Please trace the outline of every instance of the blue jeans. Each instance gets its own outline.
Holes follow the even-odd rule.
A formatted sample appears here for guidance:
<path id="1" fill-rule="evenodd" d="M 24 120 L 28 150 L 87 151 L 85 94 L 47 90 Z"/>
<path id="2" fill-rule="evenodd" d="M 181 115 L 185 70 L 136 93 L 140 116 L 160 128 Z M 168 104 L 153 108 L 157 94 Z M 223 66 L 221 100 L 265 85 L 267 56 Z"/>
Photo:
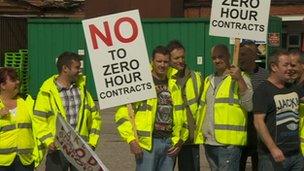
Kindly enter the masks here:
<path id="1" fill-rule="evenodd" d="M 136 160 L 136 171 L 172 171 L 174 165 L 175 157 L 169 157 L 167 154 L 167 150 L 172 146 L 171 142 L 171 138 L 164 139 L 160 138 L 153 138 L 152 149 L 153 150 L 149 151 L 143 150 L 143 155 L 142 159 L 140 159 Z"/>
<path id="2" fill-rule="evenodd" d="M 207 158 L 209 165 L 212 171 L 237 171 L 239 170 L 239 166 L 241 154 L 241 147 L 235 146 L 220 146 L 204 145 L 205 149 L 206 158 Z"/>
<path id="3" fill-rule="evenodd" d="M 183 145 L 178 155 L 178 170 L 181 171 L 199 171 L 200 169 L 200 160 L 199 149 L 199 145 L 190 144 L 188 145 Z"/>
<path id="4" fill-rule="evenodd" d="M 304 167 L 304 160 L 302 155 L 298 153 L 288 157 L 285 156 L 285 160 L 282 162 L 275 162 L 271 154 L 259 154 L 259 160 L 258 165 L 259 171 L 286 171 L 284 170 L 293 171 L 302 171 L 302 170 Z"/>
<path id="5" fill-rule="evenodd" d="M 77 171 L 77 168 L 76 168 L 66 159 L 64 155 L 60 150 L 55 150 L 57 151 L 49 152 L 48 153 L 46 157 L 46 166 L 45 170 L 48 171 L 68 171 L 70 168 L 70 171 Z"/>

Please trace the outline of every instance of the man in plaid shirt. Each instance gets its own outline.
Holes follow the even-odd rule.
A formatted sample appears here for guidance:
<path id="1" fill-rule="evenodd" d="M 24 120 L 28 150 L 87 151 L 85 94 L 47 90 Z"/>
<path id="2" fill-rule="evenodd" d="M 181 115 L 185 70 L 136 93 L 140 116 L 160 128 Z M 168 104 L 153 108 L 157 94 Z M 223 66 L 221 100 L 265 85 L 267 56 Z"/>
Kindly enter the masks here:
<path id="1" fill-rule="evenodd" d="M 90 94 L 86 89 L 86 85 L 85 76 L 80 74 L 81 70 L 80 56 L 74 53 L 68 52 L 64 52 L 58 57 L 57 66 L 59 75 L 54 75 L 45 81 L 41 87 L 37 97 L 34 109 L 34 124 L 40 128 L 37 132 L 37 136 L 49 151 L 46 158 L 46 170 L 56 170 L 61 171 L 70 169 L 72 171 L 77 169 L 68 162 L 62 153 L 62 152 L 57 149 L 55 144 L 56 124 L 57 115 L 61 115 L 93 149 L 98 145 L 101 123 L 101 117 Z"/>

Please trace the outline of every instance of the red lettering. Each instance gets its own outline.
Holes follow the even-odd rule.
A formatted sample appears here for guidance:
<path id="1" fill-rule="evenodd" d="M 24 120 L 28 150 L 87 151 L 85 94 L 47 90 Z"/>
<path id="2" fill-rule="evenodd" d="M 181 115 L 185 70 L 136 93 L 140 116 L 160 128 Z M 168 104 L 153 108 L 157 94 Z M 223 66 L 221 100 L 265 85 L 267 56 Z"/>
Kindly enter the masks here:
<path id="1" fill-rule="evenodd" d="M 94 49 L 98 49 L 97 36 L 108 46 L 112 46 L 113 44 L 111 36 L 108 22 L 104 22 L 103 24 L 105 32 L 105 35 L 94 25 L 93 24 L 89 25 L 90 33 L 92 41 L 93 47 Z"/>
<path id="2" fill-rule="evenodd" d="M 114 26 L 114 29 L 116 37 L 120 42 L 124 43 L 128 43 L 133 41 L 137 38 L 138 34 L 138 28 L 136 23 L 132 18 L 128 17 L 124 17 L 119 19 L 118 19 Z M 131 36 L 127 38 L 126 38 L 122 36 L 119 27 L 120 29 L 120 25 L 124 22 L 128 22 L 131 26 L 132 27 L 132 31 L 133 31 Z"/>

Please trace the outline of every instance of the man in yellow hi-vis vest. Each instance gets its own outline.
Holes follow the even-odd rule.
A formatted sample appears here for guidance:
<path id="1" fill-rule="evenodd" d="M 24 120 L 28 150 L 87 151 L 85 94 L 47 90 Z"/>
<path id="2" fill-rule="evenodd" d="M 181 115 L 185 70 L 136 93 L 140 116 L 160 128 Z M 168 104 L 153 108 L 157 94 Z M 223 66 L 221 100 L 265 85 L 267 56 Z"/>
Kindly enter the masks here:
<path id="1" fill-rule="evenodd" d="M 45 81 L 41 87 L 37 97 L 34 109 L 34 125 L 40 128 L 36 133 L 36 135 L 48 150 L 46 158 L 46 170 L 67 170 L 70 168 L 71 171 L 78 170 L 67 161 L 62 152 L 57 149 L 55 141 L 57 115 L 61 115 L 93 149 L 97 146 L 99 139 L 101 123 L 101 119 L 100 114 L 90 94 L 87 90 L 85 76 L 80 75 L 81 69 L 81 57 L 77 54 L 70 52 L 64 52 L 58 57 L 57 64 L 57 68 L 59 75 L 54 75 Z"/>
<path id="2" fill-rule="evenodd" d="M 247 111 L 252 110 L 252 88 L 249 77 L 241 73 L 239 68 L 230 64 L 230 56 L 229 51 L 226 45 L 219 44 L 212 48 L 211 56 L 215 69 L 215 73 L 208 76 L 205 80 L 203 93 L 201 97 L 201 108 L 199 109 L 203 117 L 202 118 L 199 125 L 203 125 L 204 144 L 206 157 L 212 170 L 219 170 L 234 171 L 239 170 L 239 163 L 241 155 L 241 146 L 246 145 L 247 137 L 247 131 L 246 127 L 247 119 Z"/>
<path id="3" fill-rule="evenodd" d="M 181 129 L 187 127 L 185 113 L 182 106 L 183 103 L 180 90 L 176 84 L 176 80 L 167 77 L 167 73 L 169 65 L 169 53 L 166 48 L 162 46 L 159 46 L 154 49 L 152 56 L 152 74 L 157 94 L 157 98 L 146 100 L 132 104 L 135 115 L 135 123 L 136 133 L 133 132 L 133 126 L 126 106 L 119 107 L 115 116 L 115 121 L 117 125 L 117 128 L 121 136 L 130 146 L 130 151 L 135 155 L 136 161 L 136 171 L 169 171 L 173 169 L 175 158 L 179 151 L 182 144 L 187 138 L 188 134 L 187 129 Z M 136 138 L 138 135 L 138 141 Z"/>
<path id="4" fill-rule="evenodd" d="M 170 66 L 173 67 L 169 69 L 169 73 L 173 78 L 177 80 L 177 85 L 181 88 L 183 100 L 183 104 L 185 108 L 187 117 L 189 136 L 188 140 L 185 143 L 179 153 L 178 158 L 178 167 L 180 171 L 185 171 L 189 170 L 194 171 L 200 171 L 200 165 L 199 144 L 202 144 L 203 138 L 201 128 L 197 127 L 198 118 L 197 114 L 197 110 L 199 105 L 199 101 L 203 86 L 203 82 L 201 74 L 198 72 L 193 71 L 189 69 L 185 62 L 186 54 L 184 46 L 180 42 L 176 40 L 171 40 L 167 46 L 170 53 Z"/>

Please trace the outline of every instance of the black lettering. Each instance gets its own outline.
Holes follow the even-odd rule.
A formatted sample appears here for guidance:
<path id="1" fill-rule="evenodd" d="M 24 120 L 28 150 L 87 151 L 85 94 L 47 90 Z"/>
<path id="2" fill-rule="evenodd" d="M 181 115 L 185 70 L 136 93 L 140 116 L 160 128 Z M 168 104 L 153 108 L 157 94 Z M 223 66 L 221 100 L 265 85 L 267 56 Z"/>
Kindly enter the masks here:
<path id="1" fill-rule="evenodd" d="M 117 50 L 117 56 L 122 59 L 122 58 L 126 57 L 126 51 L 122 48 L 121 48 Z M 120 53 L 121 52 L 123 53 Z"/>
<path id="2" fill-rule="evenodd" d="M 139 62 L 136 60 L 134 59 L 130 61 L 130 68 L 134 70 L 138 69 L 139 67 Z"/>
<path id="3" fill-rule="evenodd" d="M 259 31 L 261 32 L 264 32 L 265 28 L 264 25 L 260 25 L 259 29 L 260 27 Z"/>
<path id="4" fill-rule="evenodd" d="M 256 22 L 257 20 L 257 11 L 250 11 L 249 20 L 252 20 L 252 17 Z"/>
<path id="5" fill-rule="evenodd" d="M 249 14 L 248 10 L 241 10 L 240 13 L 240 17 L 242 20 L 246 20 L 248 16 L 248 12 Z"/>
<path id="6" fill-rule="evenodd" d="M 231 0 L 231 6 L 233 6 L 237 7 L 238 5 L 238 0 Z"/>
<path id="7" fill-rule="evenodd" d="M 114 54 L 115 50 L 111 50 L 107 52 L 110 53 L 113 61 L 114 60 L 115 60 Z"/>
<path id="8" fill-rule="evenodd" d="M 239 14 L 239 11 L 236 9 L 232 9 L 230 12 L 230 17 L 234 19 L 238 18 Z"/>
<path id="9" fill-rule="evenodd" d="M 104 74 L 102 75 L 107 76 L 112 74 L 109 72 L 109 67 L 111 66 L 107 65 L 105 65 L 101 67 L 105 68 Z"/>
<path id="10" fill-rule="evenodd" d="M 222 6 L 223 5 L 229 6 L 229 3 L 226 2 L 229 0 L 225 0 L 222 2 Z"/>
<path id="11" fill-rule="evenodd" d="M 223 17 L 228 18 L 229 16 L 229 8 L 222 8 L 221 11 L 221 18 L 225 18 Z M 223 10 L 227 9 L 226 10 L 226 11 Z M 225 15 L 225 16 L 222 15 L 226 14 Z"/>
<path id="12" fill-rule="evenodd" d="M 217 20 L 213 20 L 212 22 L 212 26 L 216 27 L 217 25 Z"/>
<path id="13" fill-rule="evenodd" d="M 114 86 L 113 79 L 112 77 L 108 77 L 110 78 L 105 78 L 105 83 L 107 88 L 110 87 Z M 110 84 L 110 85 L 109 86 L 109 84 Z"/>
<path id="14" fill-rule="evenodd" d="M 130 93 L 136 92 L 136 91 L 132 85 L 130 88 Z"/>
<path id="15" fill-rule="evenodd" d="M 104 92 L 101 92 L 99 95 L 101 99 L 104 99 L 106 97 Z"/>
<path id="16" fill-rule="evenodd" d="M 111 64 L 112 74 L 116 74 L 121 72 L 120 71 L 119 68 L 118 63 L 113 63 L 115 64 Z"/>
<path id="17" fill-rule="evenodd" d="M 235 29 L 243 29 L 241 27 L 241 23 L 237 22 L 235 27 L 237 28 Z"/>
<path id="18" fill-rule="evenodd" d="M 242 30 L 247 30 L 247 25 L 244 23 L 242 26 Z"/>
<path id="19" fill-rule="evenodd" d="M 128 87 L 124 87 L 123 90 L 124 90 L 124 94 L 129 94 L 130 93 Z"/>
<path id="20" fill-rule="evenodd" d="M 259 3 L 260 5 L 259 0 L 256 0 L 256 4 L 253 4 L 253 1 L 255 0 L 251 0 L 250 2 L 250 6 L 253 8 L 255 8 L 259 7 Z"/>
<path id="21" fill-rule="evenodd" d="M 115 76 L 114 79 L 114 81 L 116 85 L 120 85 L 123 84 L 123 77 L 118 75 L 119 76 Z"/>
<path id="22" fill-rule="evenodd" d="M 140 85 L 136 85 L 135 87 L 136 91 L 141 91 L 141 88 L 142 84 Z M 143 83 L 143 85 L 144 85 L 144 84 Z M 144 89 L 143 88 L 143 90 L 144 90 Z"/>
<path id="23" fill-rule="evenodd" d="M 254 28 L 253 29 L 253 24 L 248 24 L 248 30 L 252 31 Z"/>
<path id="24" fill-rule="evenodd" d="M 140 72 L 134 72 L 133 75 L 134 82 L 136 82 L 138 78 L 139 81 L 142 81 L 141 77 L 139 76 L 141 76 Z"/>
<path id="25" fill-rule="evenodd" d="M 151 83 L 149 82 L 145 85 L 147 85 L 147 89 L 151 89 L 152 87 Z"/>
<path id="26" fill-rule="evenodd" d="M 132 77 L 130 72 L 127 76 L 126 74 L 124 75 L 123 75 L 125 83 L 131 83 L 132 81 Z"/>
<path id="27" fill-rule="evenodd" d="M 129 71 L 128 64 L 126 61 L 124 61 L 120 63 L 121 71 L 122 72 Z"/>
<path id="28" fill-rule="evenodd" d="M 247 6 L 248 0 L 241 0 L 240 3 L 240 7 L 243 7 L 243 5 L 247 7 L 248 9 L 248 4 Z"/>

